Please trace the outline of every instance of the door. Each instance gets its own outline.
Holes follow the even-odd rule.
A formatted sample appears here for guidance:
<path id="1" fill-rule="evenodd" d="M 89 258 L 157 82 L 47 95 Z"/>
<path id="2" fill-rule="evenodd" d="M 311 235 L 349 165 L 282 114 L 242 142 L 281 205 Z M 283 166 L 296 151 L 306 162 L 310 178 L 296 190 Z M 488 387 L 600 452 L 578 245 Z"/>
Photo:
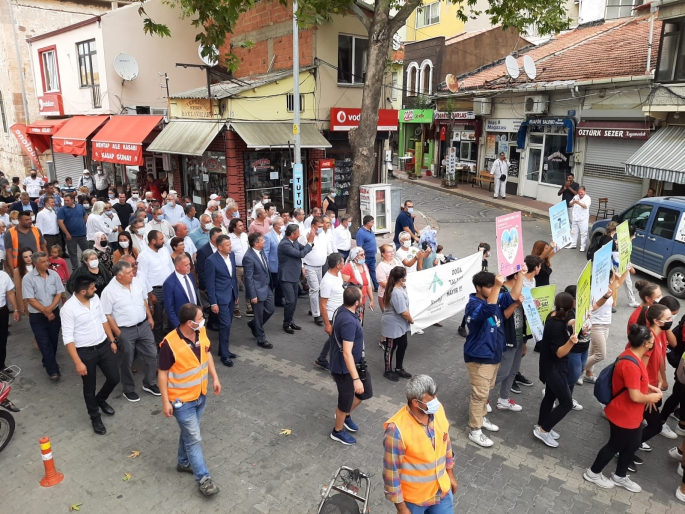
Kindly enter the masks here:
<path id="1" fill-rule="evenodd" d="M 643 257 L 643 267 L 650 271 L 663 275 L 664 262 L 673 254 L 674 237 L 678 223 L 680 212 L 674 209 L 659 207 L 657 210 L 645 239 Z"/>
<path id="2" fill-rule="evenodd" d="M 645 267 L 644 253 L 646 240 L 646 233 L 650 217 L 654 206 L 646 203 L 642 203 L 635 206 L 619 216 L 619 223 L 628 220 L 629 224 L 635 226 L 636 230 L 636 236 L 633 242 L 633 250 L 631 256 L 631 262 L 638 266 Z"/>
<path id="3" fill-rule="evenodd" d="M 522 187 L 522 195 L 526 197 L 537 198 L 538 183 L 540 178 L 542 163 L 542 147 L 529 147 L 527 153 L 527 169 L 525 177 Z"/>

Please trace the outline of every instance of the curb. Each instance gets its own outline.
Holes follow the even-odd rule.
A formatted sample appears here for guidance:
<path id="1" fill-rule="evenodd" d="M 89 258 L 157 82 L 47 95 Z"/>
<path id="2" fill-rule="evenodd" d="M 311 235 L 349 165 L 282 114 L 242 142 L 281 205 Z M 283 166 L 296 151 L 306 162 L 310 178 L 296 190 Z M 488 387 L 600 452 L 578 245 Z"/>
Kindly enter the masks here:
<path id="1" fill-rule="evenodd" d="M 493 202 L 486 201 L 483 197 L 475 195 L 470 195 L 457 189 L 447 189 L 428 183 L 417 180 L 409 180 L 395 176 L 395 180 L 407 183 L 419 185 L 423 187 L 471 200 L 490 206 L 503 208 L 513 212 L 520 211 L 524 215 L 545 219 L 549 219 L 549 212 L 538 209 L 519 205 L 512 202 L 503 201 Z"/>

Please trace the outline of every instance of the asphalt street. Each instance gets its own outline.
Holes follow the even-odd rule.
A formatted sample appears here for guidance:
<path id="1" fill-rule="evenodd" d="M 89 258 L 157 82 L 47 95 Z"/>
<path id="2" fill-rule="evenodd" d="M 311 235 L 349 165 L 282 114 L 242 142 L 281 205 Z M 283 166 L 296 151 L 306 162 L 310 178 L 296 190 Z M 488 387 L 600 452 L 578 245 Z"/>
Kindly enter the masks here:
<path id="1" fill-rule="evenodd" d="M 128 403 L 117 386 L 110 402 L 117 414 L 103 419 L 108 431 L 105 437 L 93 434 L 82 397 L 81 381 L 63 347 L 57 352 L 64 379 L 52 385 L 43 369 L 26 319 L 11 327 L 7 361 L 23 368 L 10 397 L 23 410 L 15 415 L 18 432 L 1 455 L 0 512 L 39 513 L 68 512 L 70 505 L 80 504 L 81 513 L 144 512 L 300 513 L 316 513 L 321 486 L 328 483 L 333 473 L 343 464 L 373 474 L 370 507 L 372 513 L 393 513 L 396 509 L 384 498 L 381 472 L 383 423 L 404 404 L 404 382 L 392 383 L 382 378 L 382 352 L 377 343 L 380 333 L 379 313 L 366 311 L 365 332 L 374 396 L 353 414 L 360 428 L 355 446 L 345 447 L 329 439 L 336 401 L 336 388 L 330 376 L 312 365 L 325 339 L 325 333 L 307 315 L 308 301 L 299 299 L 296 321 L 304 330 L 291 336 L 280 329 L 281 308 L 266 327 L 273 350 L 259 349 L 246 326 L 248 318 L 235 319 L 231 333 L 231 349 L 239 355 L 233 368 L 218 367 L 223 390 L 219 397 L 209 396 L 202 427 L 204 453 L 210 473 L 222 492 L 210 499 L 201 497 L 191 476 L 175 472 L 178 424 L 162 415 L 160 399 L 141 391 L 142 371 L 135 375 L 141 402 Z M 641 453 L 645 463 L 632 478 L 644 488 L 636 495 L 622 489 L 602 490 L 584 481 L 582 475 L 608 437 L 608 427 L 589 386 L 577 387 L 575 397 L 585 408 L 571 413 L 555 428 L 561 435 L 559 448 L 548 448 L 532 436 L 543 389 L 537 378 L 538 355 L 531 350 L 523 360 L 522 372 L 536 384 L 513 397 L 524 408 L 520 413 L 495 411 L 489 416 L 502 429 L 491 437 L 496 445 L 485 450 L 467 440 L 469 388 L 462 352 L 463 339 L 456 334 L 462 315 L 457 313 L 440 327 L 410 338 L 405 367 L 411 373 L 430 373 L 439 384 L 439 396 L 450 420 L 459 490 L 455 498 L 455 513 L 684 513 L 685 507 L 673 497 L 680 478 L 666 452 L 678 442 L 655 436 L 650 454 Z M 406 183 L 403 198 L 410 198 L 428 223 L 438 228 L 438 241 L 457 258 L 476 252 L 479 241 L 495 244 L 494 218 L 508 211 Z M 564 250 L 554 257 L 551 281 L 560 289 L 575 282 L 587 260 L 579 251 Z M 44 476 L 38 440 L 45 435 L 51 438 L 55 463 L 66 479 L 61 484 L 45 490 L 37 482 Z M 619 311 L 614 315 L 609 341 L 609 360 L 614 358 L 625 344 L 625 328 L 630 311 L 626 294 L 621 290 Z M 526 218 L 522 236 L 527 252 L 536 240 L 551 238 L 548 220 Z M 218 334 L 209 332 L 214 343 Z"/>

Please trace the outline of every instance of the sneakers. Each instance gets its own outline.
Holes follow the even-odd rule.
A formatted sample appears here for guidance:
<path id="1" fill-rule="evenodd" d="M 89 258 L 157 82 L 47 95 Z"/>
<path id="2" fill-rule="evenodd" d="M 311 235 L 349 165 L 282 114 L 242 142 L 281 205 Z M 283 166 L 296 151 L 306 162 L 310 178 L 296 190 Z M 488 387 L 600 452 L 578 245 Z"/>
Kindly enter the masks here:
<path id="1" fill-rule="evenodd" d="M 670 457 L 678 461 L 682 461 L 683 455 L 678 447 L 674 447 L 670 449 L 668 453 Z"/>
<path id="2" fill-rule="evenodd" d="M 518 412 L 522 410 L 522 407 L 515 402 L 514 400 L 510 399 L 503 399 L 499 398 L 496 407 L 500 410 L 508 410 Z"/>
<path id="3" fill-rule="evenodd" d="M 482 423 L 482 428 L 486 429 L 492 432 L 496 432 L 499 431 L 499 427 L 496 425 L 492 423 L 485 417 L 484 416 Z"/>
<path id="4" fill-rule="evenodd" d="M 576 385 L 581 386 L 583 385 L 583 380 L 582 375 L 581 378 L 580 376 L 576 382 Z"/>
<path id="5" fill-rule="evenodd" d="M 490 406 L 490 402 L 488 401 L 486 405 L 486 407 L 487 413 L 491 413 L 492 411 L 492 407 Z"/>
<path id="6" fill-rule="evenodd" d="M 580 247 L 579 251 L 581 252 L 585 252 L 585 247 Z"/>
<path id="7" fill-rule="evenodd" d="M 517 372 L 514 381 L 516 383 L 523 386 L 530 387 L 534 385 L 532 381 L 529 380 L 519 372 Z"/>
<path id="8" fill-rule="evenodd" d="M 398 382 L 399 381 L 399 377 L 398 376 L 395 372 L 387 371 L 385 372 L 384 372 L 383 376 L 387 379 L 394 382 Z"/>
<path id="9" fill-rule="evenodd" d="M 407 372 L 403 369 L 395 369 L 395 374 L 399 377 L 405 379 L 409 379 L 413 376 L 411 374 Z"/>
<path id="10" fill-rule="evenodd" d="M 647 452 L 651 452 L 652 450 L 651 446 L 646 443 L 647 442 L 642 442 L 640 447 L 638 448 L 641 450 Z"/>
<path id="11" fill-rule="evenodd" d="M 685 436 L 685 428 L 683 428 L 678 424 L 677 426 L 676 424 L 675 432 L 676 434 L 681 436 Z"/>
<path id="12" fill-rule="evenodd" d="M 415 334 L 420 335 L 424 334 L 424 331 L 420 329 L 416 329 Z"/>
<path id="13" fill-rule="evenodd" d="M 685 503 L 685 492 L 684 494 L 681 490 L 681 487 L 679 486 L 676 490 L 676 491 L 675 495 L 678 500 L 684 503 Z"/>
<path id="14" fill-rule="evenodd" d="M 636 301 L 633 301 L 629 303 L 629 307 L 634 308 L 636 308 L 640 306 L 640 303 Z"/>
<path id="15" fill-rule="evenodd" d="M 624 488 L 631 492 L 638 493 L 642 491 L 642 488 L 637 484 L 630 480 L 629 475 L 626 475 L 626 477 L 619 477 L 615 474 L 612 474 L 611 480 L 616 486 Z"/>
<path id="16" fill-rule="evenodd" d="M 359 429 L 355 422 L 352 420 L 350 415 L 348 415 L 344 422 L 344 428 L 351 432 L 357 432 Z"/>
<path id="17" fill-rule="evenodd" d="M 589 376 L 585 375 L 584 377 L 583 375 L 583 381 L 589 383 L 593 383 L 593 385 L 596 381 L 596 376 L 594 375 Z"/>
<path id="18" fill-rule="evenodd" d="M 468 334 L 467 330 L 465 326 L 462 326 L 458 327 L 458 334 L 462 337 L 466 338 Z"/>
<path id="19" fill-rule="evenodd" d="M 124 392 L 123 395 L 128 401 L 132 402 L 136 402 L 140 401 L 140 398 L 138 394 L 134 391 L 130 392 Z"/>
<path id="20" fill-rule="evenodd" d="M 314 365 L 324 370 L 330 370 L 330 366 L 327 360 L 321 360 L 317 358 L 314 362 Z"/>
<path id="21" fill-rule="evenodd" d="M 468 435 L 468 439 L 482 447 L 490 447 L 494 444 L 492 440 L 488 438 L 485 434 L 483 434 L 482 430 L 471 430 Z"/>
<path id="22" fill-rule="evenodd" d="M 206 476 L 201 479 L 199 485 L 199 489 L 201 493 L 205 496 L 211 496 L 216 494 L 219 492 L 219 488 L 214 484 L 210 476 Z"/>
<path id="23" fill-rule="evenodd" d="M 560 439 L 560 435 L 555 431 L 554 430 L 550 430 L 549 434 L 551 435 L 553 439 L 558 440 Z M 539 425 L 534 425 L 534 429 L 536 427 L 539 427 Z"/>
<path id="24" fill-rule="evenodd" d="M 241 314 L 239 309 L 235 308 L 237 309 L 234 309 L 234 318 L 241 318 Z"/>
<path id="25" fill-rule="evenodd" d="M 147 392 L 153 395 L 157 396 L 161 396 L 161 393 L 157 385 L 153 385 L 147 386 L 143 385 L 142 389 Z"/>
<path id="26" fill-rule="evenodd" d="M 589 468 L 583 473 L 583 478 L 587 481 L 591 482 L 602 488 L 607 489 L 611 489 L 615 487 L 615 485 L 613 481 L 607 478 L 601 473 L 595 474 Z"/>
<path id="27" fill-rule="evenodd" d="M 510 390 L 512 393 L 519 394 L 522 392 L 519 386 L 516 382 L 513 382 L 511 387 Z"/>
<path id="28" fill-rule="evenodd" d="M 661 430 L 660 434 L 665 437 L 669 439 L 676 439 L 677 437 L 676 433 L 665 423 L 664 423 Z"/>
<path id="29" fill-rule="evenodd" d="M 540 440 L 545 444 L 550 447 L 554 448 L 558 447 L 559 443 L 551 436 L 551 433 L 547 433 L 543 432 L 539 426 L 536 426 L 533 432 L 534 436 Z"/>
<path id="30" fill-rule="evenodd" d="M 330 435 L 330 438 L 335 441 L 337 441 L 345 445 L 352 445 L 356 444 L 356 439 L 352 436 L 344 429 L 338 432 L 334 428 Z"/>
<path id="31" fill-rule="evenodd" d="M 583 406 L 580 404 L 574 399 L 573 400 L 572 410 L 579 411 L 583 410 Z"/>
<path id="32" fill-rule="evenodd" d="M 677 471 L 677 474 L 682 477 L 683 477 L 683 467 L 681 463 L 679 463 Z"/>
<path id="33" fill-rule="evenodd" d="M 680 418 L 680 409 L 678 406 L 670 416 L 671 417 L 675 420 L 679 422 Z"/>
<path id="34" fill-rule="evenodd" d="M 637 465 L 642 465 L 644 464 L 644 460 L 641 458 L 635 455 L 634 454 L 633 459 L 634 463 Z"/>

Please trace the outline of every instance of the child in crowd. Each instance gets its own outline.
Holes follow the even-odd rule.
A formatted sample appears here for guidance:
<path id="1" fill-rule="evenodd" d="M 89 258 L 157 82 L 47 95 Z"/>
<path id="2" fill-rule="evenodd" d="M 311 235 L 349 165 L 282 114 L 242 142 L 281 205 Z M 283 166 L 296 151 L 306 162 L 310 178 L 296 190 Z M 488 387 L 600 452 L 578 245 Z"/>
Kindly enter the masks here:
<path id="1" fill-rule="evenodd" d="M 487 259 L 490 255 L 491 248 L 489 244 L 481 242 L 478 247 L 478 251 L 482 251 L 483 254 L 482 267 L 481 271 L 488 272 L 488 263 Z M 463 337 L 467 337 L 468 332 L 466 326 L 466 316 L 464 315 L 460 326 L 458 329 L 458 333 Z M 437 247 L 442 250 L 441 246 Z M 437 257 L 440 258 L 440 256 Z"/>
<path id="2" fill-rule="evenodd" d="M 58 245 L 53 245 L 50 249 L 50 255 L 49 259 L 50 265 L 50 269 L 56 272 L 59 276 L 64 286 L 70 277 L 70 272 L 65 260 L 62 257 L 63 253 L 61 247 Z"/>

